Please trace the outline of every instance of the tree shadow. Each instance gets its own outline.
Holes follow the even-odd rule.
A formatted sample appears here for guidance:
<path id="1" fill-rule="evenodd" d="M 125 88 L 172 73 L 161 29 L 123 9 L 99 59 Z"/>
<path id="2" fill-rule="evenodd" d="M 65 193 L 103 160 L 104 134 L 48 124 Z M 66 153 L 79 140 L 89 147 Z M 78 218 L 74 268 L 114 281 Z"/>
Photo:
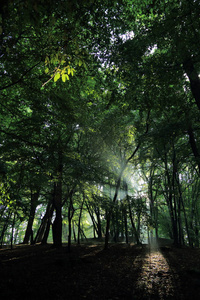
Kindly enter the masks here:
<path id="1" fill-rule="evenodd" d="M 124 244 L 119 244 L 115 245 L 111 245 L 107 250 L 98 250 L 98 247 L 95 251 L 85 255 L 81 258 L 81 262 L 82 266 L 80 270 L 79 277 L 80 278 L 79 285 L 79 295 L 84 298 L 89 299 L 137 299 L 135 294 L 136 289 L 135 284 L 141 270 L 143 260 L 142 258 L 144 250 L 142 247 L 132 246 Z M 86 287 L 89 280 L 90 284 L 87 290 L 84 291 L 83 287 Z"/>
<path id="2" fill-rule="evenodd" d="M 179 248 L 172 246 L 161 247 L 161 251 L 163 255 L 168 263 L 174 275 L 175 285 L 177 294 L 180 297 L 175 299 L 191 299 L 193 300 L 200 299 L 200 259 L 198 250 L 199 250 L 187 247 L 179 247 Z"/>

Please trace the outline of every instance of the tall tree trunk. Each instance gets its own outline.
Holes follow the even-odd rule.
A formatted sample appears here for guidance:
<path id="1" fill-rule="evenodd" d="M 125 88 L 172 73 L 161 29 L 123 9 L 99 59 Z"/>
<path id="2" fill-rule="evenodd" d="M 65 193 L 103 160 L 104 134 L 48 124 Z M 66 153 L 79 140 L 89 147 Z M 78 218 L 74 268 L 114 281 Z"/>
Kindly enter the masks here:
<path id="1" fill-rule="evenodd" d="M 132 227 L 134 236 L 137 244 L 138 246 L 140 243 L 140 242 L 137 230 L 134 222 L 132 214 L 131 209 L 130 201 L 128 199 L 129 214 L 129 215 L 131 222 Z"/>
<path id="2" fill-rule="evenodd" d="M 184 203 L 182 193 L 181 187 L 179 179 L 179 178 L 178 174 L 176 178 L 179 192 L 179 196 L 180 206 L 182 206 L 182 208 L 184 216 L 186 231 L 188 238 L 189 246 L 192 246 L 192 243 L 189 229 L 187 216 Z M 180 229 L 182 233 L 182 229 L 180 227 Z M 181 212 L 181 207 L 180 210 Z"/>
<path id="3" fill-rule="evenodd" d="M 98 236 L 98 232 L 97 223 L 94 216 L 91 208 L 90 208 L 88 203 L 86 201 L 86 204 L 87 210 L 89 214 L 93 224 L 94 238 L 95 236 L 95 232 L 96 232 Z"/>
<path id="4" fill-rule="evenodd" d="M 102 237 L 102 231 L 101 224 L 100 211 L 99 207 L 97 207 L 95 208 L 95 212 L 97 219 L 97 224 L 96 222 L 97 227 L 97 231 L 98 239 L 101 239 Z"/>
<path id="5" fill-rule="evenodd" d="M 30 209 L 29 218 L 25 234 L 23 242 L 23 244 L 28 244 L 29 241 L 31 237 L 33 231 L 32 228 L 33 222 L 35 217 L 35 213 L 37 205 L 37 203 L 39 196 L 40 190 L 36 191 L 38 192 L 33 193 L 33 191 L 31 191 L 31 198 Z"/>
<path id="6" fill-rule="evenodd" d="M 198 74 L 198 73 L 195 68 L 194 64 L 191 57 L 189 55 L 188 57 L 183 64 L 184 69 L 189 79 L 191 88 L 191 91 L 196 102 L 198 108 L 200 111 L 200 80 Z"/>
<path id="7" fill-rule="evenodd" d="M 76 236 L 75 226 L 75 222 L 73 220 L 73 229 L 74 241 L 76 242 L 77 241 Z"/>
<path id="8" fill-rule="evenodd" d="M 140 240 L 139 237 L 138 232 L 135 225 L 132 214 L 130 201 L 128 195 L 128 186 L 126 180 L 125 182 L 124 180 L 123 185 L 125 191 L 126 199 L 128 205 L 129 215 L 131 222 L 133 232 L 134 236 L 135 239 L 137 244 L 139 245 L 140 244 Z"/>
<path id="9" fill-rule="evenodd" d="M 72 227 L 72 219 L 75 211 L 73 205 L 73 194 L 71 193 L 69 197 L 68 215 L 68 252 L 71 252 L 71 243 Z"/>
<path id="10" fill-rule="evenodd" d="M 4 222 L 3 228 L 1 232 L 0 239 L 0 245 L 2 248 L 4 240 L 4 236 L 8 227 L 9 221 L 11 216 L 11 212 L 9 210 L 6 220 Z"/>
<path id="11" fill-rule="evenodd" d="M 121 171 L 118 178 L 115 190 L 115 192 L 112 202 L 114 205 L 117 199 L 120 186 L 123 174 L 129 162 L 133 159 L 140 147 L 141 143 L 139 142 L 132 154 L 123 164 L 121 170 Z M 105 238 L 105 243 L 104 248 L 105 250 L 108 249 L 109 235 L 110 226 L 112 211 L 110 208 L 107 215 L 106 229 Z M 149 111 L 147 116 L 146 125 L 146 129 L 145 134 L 149 133 L 148 132 L 149 125 L 149 121 L 150 111 Z"/>
<path id="12" fill-rule="evenodd" d="M 53 206 L 52 204 L 48 213 L 48 217 L 46 221 L 45 231 L 44 232 L 41 242 L 43 244 L 47 244 L 47 242 L 49 234 L 51 223 L 53 215 Z"/>
<path id="13" fill-rule="evenodd" d="M 47 226 L 47 224 L 51 224 L 52 217 L 54 208 L 53 207 L 52 200 L 51 198 L 46 208 L 46 211 L 44 216 L 43 217 L 40 225 L 36 235 L 35 238 L 34 243 L 39 243 L 43 242 L 43 240 Z"/>
<path id="14" fill-rule="evenodd" d="M 197 166 L 198 164 L 199 173 L 200 175 L 200 156 L 197 146 L 196 141 L 195 139 L 193 130 L 191 126 L 189 126 L 188 130 L 189 140 L 191 147 L 193 153 L 196 160 Z"/>
<path id="15" fill-rule="evenodd" d="M 109 235 L 110 225 L 112 213 L 112 211 L 110 208 L 108 211 L 107 217 L 106 228 L 105 241 L 104 248 L 105 250 L 108 249 Z M 112 202 L 114 205 L 117 199 L 118 194 L 120 186 L 123 173 L 125 169 L 126 168 L 122 168 L 122 170 L 118 178 L 116 186 L 115 192 Z"/>
<path id="16" fill-rule="evenodd" d="M 11 249 L 13 249 L 13 245 L 14 235 L 14 229 L 15 225 L 16 213 L 14 212 L 13 220 L 12 225 L 11 238 Z"/>
<path id="17" fill-rule="evenodd" d="M 63 168 L 62 157 L 62 153 L 60 150 L 58 153 L 59 159 L 59 163 L 57 173 L 58 174 L 56 182 L 54 184 L 54 191 L 55 191 L 54 195 L 54 199 L 53 203 L 55 210 L 56 214 L 54 222 L 52 226 L 53 234 L 53 243 L 54 247 L 61 247 L 62 245 L 62 174 Z"/>
<path id="18" fill-rule="evenodd" d="M 128 232 L 127 219 L 127 212 L 126 205 L 124 205 L 123 210 L 124 224 L 125 232 L 125 236 L 126 242 L 128 245 L 129 240 L 128 236 Z"/>
<path id="19" fill-rule="evenodd" d="M 178 235 L 177 220 L 176 201 L 174 193 L 175 193 L 175 189 L 174 184 L 175 179 L 174 174 L 175 174 L 174 169 L 174 162 L 173 165 L 173 171 L 170 178 L 170 174 L 168 168 L 167 155 L 165 152 L 165 159 L 164 159 L 166 178 L 166 190 L 168 190 L 168 192 L 166 194 L 166 200 L 168 207 L 171 221 L 172 229 L 173 234 L 174 244 L 177 245 L 179 244 Z M 174 161 L 174 156 L 173 159 Z M 174 195 L 174 197 L 172 196 Z"/>
<path id="20" fill-rule="evenodd" d="M 81 205 L 79 217 L 78 224 L 78 232 L 77 243 L 80 244 L 80 240 L 81 226 L 81 222 L 82 212 L 85 198 L 84 200 L 84 197 Z"/>

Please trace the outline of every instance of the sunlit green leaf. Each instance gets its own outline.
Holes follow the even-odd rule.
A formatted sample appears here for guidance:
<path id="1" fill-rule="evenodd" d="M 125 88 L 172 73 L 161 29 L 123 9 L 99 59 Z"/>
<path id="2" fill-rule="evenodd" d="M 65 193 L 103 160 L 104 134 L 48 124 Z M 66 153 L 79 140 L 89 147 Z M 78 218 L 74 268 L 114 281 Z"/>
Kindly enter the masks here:
<path id="1" fill-rule="evenodd" d="M 67 80 L 69 80 L 69 76 L 67 74 L 63 74 L 62 77 L 62 81 L 65 82 Z"/>
<path id="2" fill-rule="evenodd" d="M 54 77 L 54 82 L 56 82 L 60 77 L 60 73 L 58 71 Z"/>

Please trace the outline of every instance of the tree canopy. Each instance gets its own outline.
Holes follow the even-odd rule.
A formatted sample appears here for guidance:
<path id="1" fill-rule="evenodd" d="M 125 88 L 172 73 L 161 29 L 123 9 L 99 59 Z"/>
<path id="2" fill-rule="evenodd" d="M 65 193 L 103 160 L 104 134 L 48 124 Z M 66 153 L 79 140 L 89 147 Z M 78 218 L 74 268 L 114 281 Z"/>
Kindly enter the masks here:
<path id="1" fill-rule="evenodd" d="M 125 238 L 127 243 L 131 236 L 137 244 L 151 236 L 172 238 L 175 244 L 186 244 L 199 247 L 199 219 L 200 207 L 199 196 L 200 144 L 199 133 L 200 87 L 199 70 L 200 66 L 199 45 L 199 2 L 194 0 L 171 1 L 161 0 L 132 1 L 128 0 L 112 1 L 77 0 L 73 1 L 11 0 L 2 2 L 0 9 L 0 192 L 0 244 L 19 242 L 45 242 L 52 237 L 55 246 L 61 246 L 63 241 L 68 241 L 69 249 L 72 238 L 80 243 L 80 237 L 105 237 L 105 247 L 108 246 L 109 237 L 116 241 Z"/>

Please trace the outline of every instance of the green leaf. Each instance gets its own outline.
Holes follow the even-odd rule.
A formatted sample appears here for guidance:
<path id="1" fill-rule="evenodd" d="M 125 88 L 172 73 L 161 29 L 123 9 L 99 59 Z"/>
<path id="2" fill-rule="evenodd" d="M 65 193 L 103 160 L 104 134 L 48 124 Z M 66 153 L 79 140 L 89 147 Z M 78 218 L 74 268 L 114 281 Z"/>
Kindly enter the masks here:
<path id="1" fill-rule="evenodd" d="M 67 78 L 68 81 L 69 80 L 69 76 L 67 74 L 63 74 L 62 77 L 62 81 L 65 82 Z"/>
<path id="2" fill-rule="evenodd" d="M 74 76 L 75 69 L 71 68 L 71 75 Z"/>
<path id="3" fill-rule="evenodd" d="M 54 78 L 54 82 L 56 82 L 60 77 L 60 73 L 59 72 L 55 74 Z"/>

